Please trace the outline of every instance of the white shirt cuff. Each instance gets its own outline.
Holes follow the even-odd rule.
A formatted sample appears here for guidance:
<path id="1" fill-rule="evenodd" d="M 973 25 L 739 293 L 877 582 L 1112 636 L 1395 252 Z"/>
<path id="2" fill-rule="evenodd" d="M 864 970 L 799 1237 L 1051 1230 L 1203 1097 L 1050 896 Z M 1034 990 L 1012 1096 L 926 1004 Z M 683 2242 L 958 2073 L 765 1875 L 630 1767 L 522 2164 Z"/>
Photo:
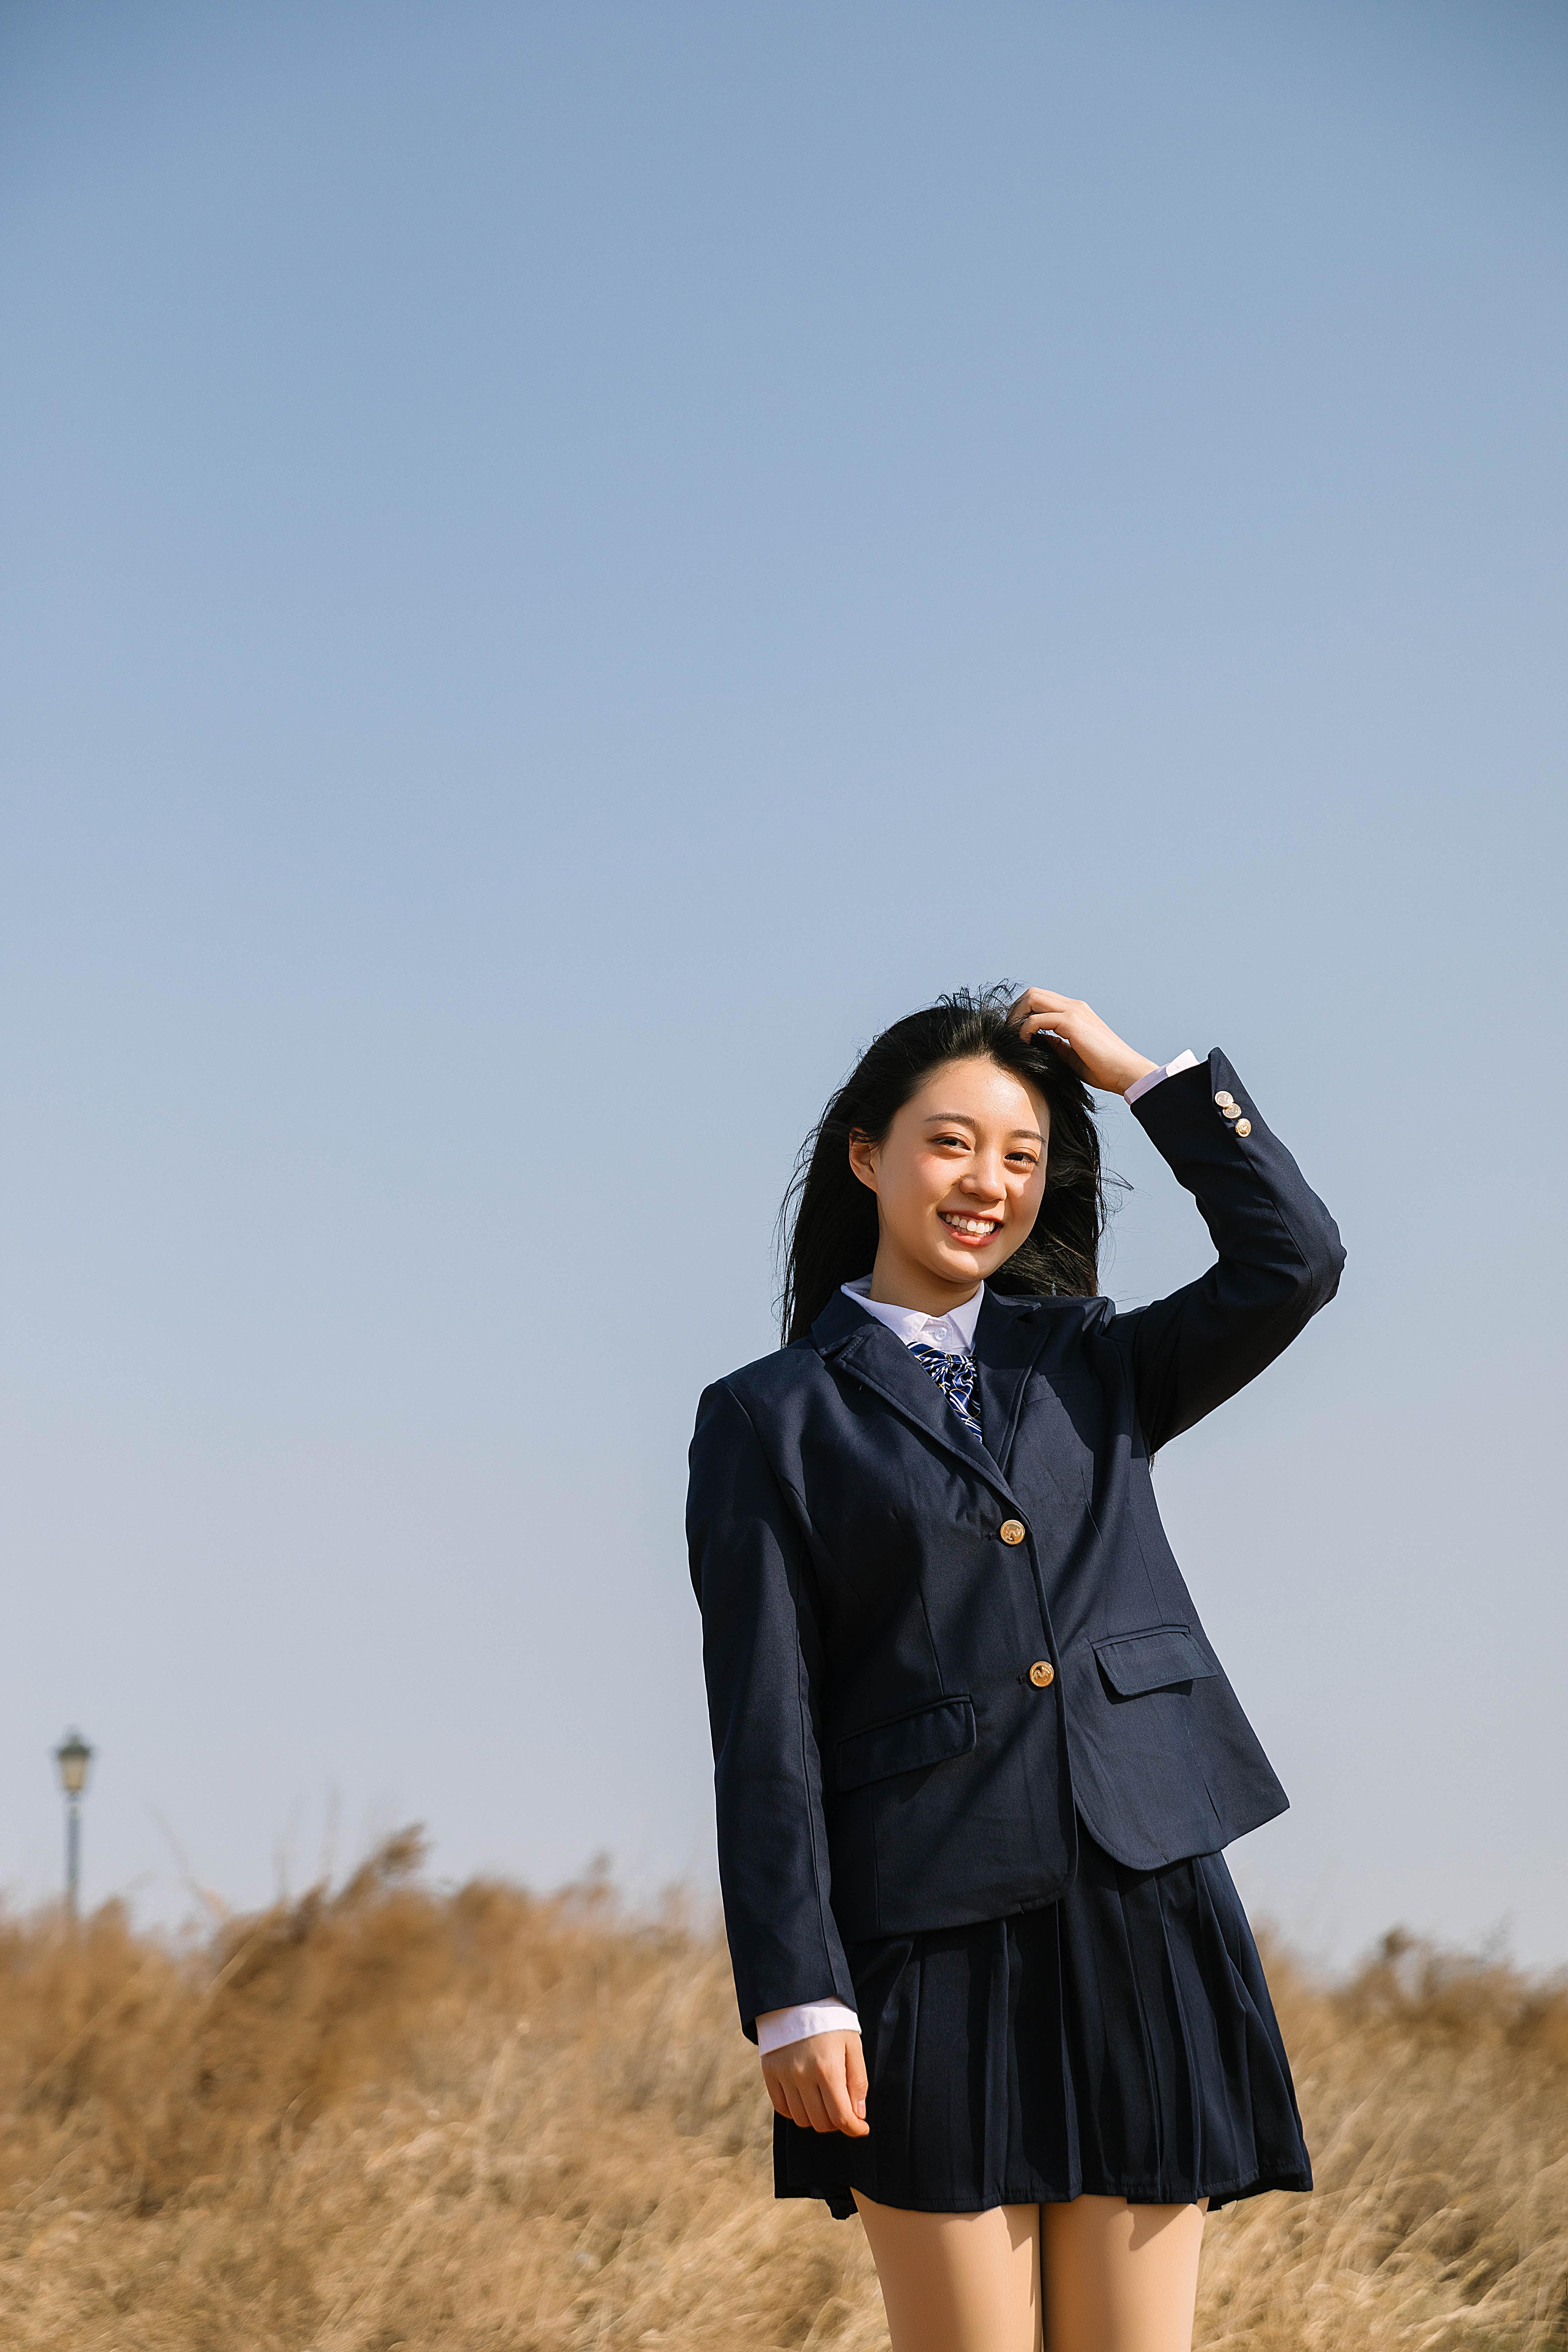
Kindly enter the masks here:
<path id="1" fill-rule="evenodd" d="M 860 2032 L 857 2012 L 834 1997 L 820 2001 L 767 2013 L 757 2018 L 757 2045 L 760 2056 L 805 2037 L 830 2031 Z"/>
<path id="2" fill-rule="evenodd" d="M 1197 1057 L 1189 1050 L 1185 1050 L 1167 1065 L 1146 1073 L 1124 1091 L 1124 1099 L 1130 1107 L 1166 1077 L 1197 1066 Z"/>

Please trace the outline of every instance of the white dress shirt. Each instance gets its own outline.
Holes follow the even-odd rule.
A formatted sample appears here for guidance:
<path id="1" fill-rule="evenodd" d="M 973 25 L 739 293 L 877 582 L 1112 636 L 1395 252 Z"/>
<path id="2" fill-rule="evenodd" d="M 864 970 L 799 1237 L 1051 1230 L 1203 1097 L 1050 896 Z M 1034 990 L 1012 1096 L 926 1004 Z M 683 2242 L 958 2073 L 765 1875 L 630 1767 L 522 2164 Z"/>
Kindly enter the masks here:
<path id="1" fill-rule="evenodd" d="M 841 1286 L 844 1293 L 886 1327 L 906 1346 L 927 1345 L 945 1353 L 970 1353 L 985 1289 L 981 1283 L 972 1298 L 939 1318 L 869 1297 L 870 1277 L 868 1274 Z M 818 2000 L 760 2015 L 756 2021 L 759 2055 L 809 2036 L 831 2031 L 860 2032 L 857 2012 L 835 1997 L 826 1996 Z M 1196 1055 L 1186 1050 L 1170 1063 L 1148 1072 L 1125 1091 L 1124 1099 L 1131 1105 L 1163 1078 L 1196 1066 Z"/>

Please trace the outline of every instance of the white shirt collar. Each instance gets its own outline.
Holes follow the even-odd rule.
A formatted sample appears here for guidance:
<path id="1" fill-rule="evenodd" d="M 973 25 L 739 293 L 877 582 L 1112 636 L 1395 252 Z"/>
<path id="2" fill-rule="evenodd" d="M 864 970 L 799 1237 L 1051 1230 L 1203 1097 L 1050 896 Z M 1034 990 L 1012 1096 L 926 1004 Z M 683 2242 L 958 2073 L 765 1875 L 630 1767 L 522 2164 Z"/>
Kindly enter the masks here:
<path id="1" fill-rule="evenodd" d="M 974 1330 L 985 1293 L 983 1284 L 971 1299 L 941 1317 L 931 1317 L 916 1310 L 873 1300 L 869 1297 L 869 1275 L 841 1286 L 843 1292 L 893 1332 L 907 1347 L 918 1344 L 934 1347 L 944 1353 L 972 1352 Z"/>

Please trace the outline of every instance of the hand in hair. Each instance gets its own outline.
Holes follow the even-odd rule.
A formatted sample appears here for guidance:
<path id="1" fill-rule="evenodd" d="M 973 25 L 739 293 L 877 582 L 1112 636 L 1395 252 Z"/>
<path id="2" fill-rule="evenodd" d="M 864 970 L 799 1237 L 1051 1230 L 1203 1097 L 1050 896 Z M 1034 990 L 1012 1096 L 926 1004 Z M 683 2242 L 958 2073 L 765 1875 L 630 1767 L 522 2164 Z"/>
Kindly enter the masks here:
<path id="1" fill-rule="evenodd" d="M 1016 999 L 1006 1016 L 1024 1039 L 1037 1038 L 1052 1048 L 1073 1073 L 1093 1088 L 1118 1094 L 1159 1066 L 1129 1047 L 1087 1003 L 1038 988 L 1030 988 Z"/>
<path id="2" fill-rule="evenodd" d="M 852 2137 L 867 2137 L 870 2128 L 865 2118 L 868 2081 L 859 2033 L 847 2032 L 826 2032 L 785 2044 L 762 2057 L 762 2070 L 772 2104 L 778 2114 L 805 2127 Z"/>

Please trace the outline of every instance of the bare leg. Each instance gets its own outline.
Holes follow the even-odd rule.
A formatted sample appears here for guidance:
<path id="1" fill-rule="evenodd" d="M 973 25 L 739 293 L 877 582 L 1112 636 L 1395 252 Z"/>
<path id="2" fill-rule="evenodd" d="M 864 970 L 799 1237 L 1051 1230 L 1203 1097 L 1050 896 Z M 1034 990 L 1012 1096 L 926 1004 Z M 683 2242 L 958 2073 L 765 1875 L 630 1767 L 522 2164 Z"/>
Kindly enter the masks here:
<path id="1" fill-rule="evenodd" d="M 1041 2207 L 1046 2341 L 1050 2352 L 1190 2352 L 1205 2203 L 1167 2206 L 1129 2205 L 1124 2199 L 1083 2195 L 1070 2202 Z"/>
<path id="2" fill-rule="evenodd" d="M 1040 2352 L 1039 2207 L 1005 2206 L 976 2213 L 924 2213 L 879 2205 L 856 2192 L 856 2200 L 876 2263 L 894 2352 Z"/>

